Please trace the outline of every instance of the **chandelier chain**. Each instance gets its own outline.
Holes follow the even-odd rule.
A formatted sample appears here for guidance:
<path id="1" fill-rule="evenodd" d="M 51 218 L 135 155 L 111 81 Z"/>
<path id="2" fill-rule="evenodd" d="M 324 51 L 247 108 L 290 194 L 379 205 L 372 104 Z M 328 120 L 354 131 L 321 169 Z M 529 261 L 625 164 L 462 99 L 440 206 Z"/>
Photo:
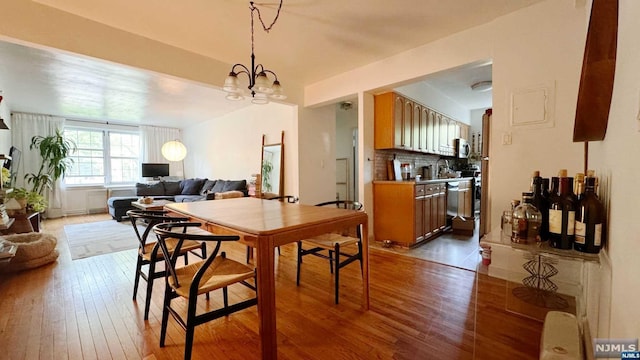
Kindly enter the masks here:
<path id="1" fill-rule="evenodd" d="M 268 33 L 278 20 L 283 1 L 284 0 L 281 0 L 278 7 L 275 18 L 274 19 L 272 23 L 267 27 L 264 22 L 261 16 L 260 10 L 254 5 L 254 2 L 250 2 L 250 8 L 252 12 L 252 18 L 253 16 L 253 11 L 256 11 L 259 19 L 265 32 L 267 32 Z M 265 4 L 260 4 L 263 5 Z"/>
<path id="2" fill-rule="evenodd" d="M 264 22 L 261 16 L 260 10 L 256 7 L 253 1 L 250 2 L 251 18 L 251 50 L 254 54 L 254 11 L 257 12 L 259 20 L 264 30 L 264 31 L 268 33 L 278 20 L 283 1 L 281 0 L 278 7 L 275 18 L 271 24 L 267 27 Z"/>

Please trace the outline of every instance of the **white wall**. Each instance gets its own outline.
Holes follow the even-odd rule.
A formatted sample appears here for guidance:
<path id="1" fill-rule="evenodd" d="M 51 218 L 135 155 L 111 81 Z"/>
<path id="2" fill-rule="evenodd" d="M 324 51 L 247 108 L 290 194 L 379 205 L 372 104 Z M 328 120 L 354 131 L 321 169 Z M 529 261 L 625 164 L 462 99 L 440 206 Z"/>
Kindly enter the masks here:
<path id="1" fill-rule="evenodd" d="M 470 118 L 469 109 L 468 109 L 447 96 L 424 81 L 414 83 L 395 88 L 394 90 L 414 100 L 455 120 L 468 124 L 470 124 Z"/>
<path id="2" fill-rule="evenodd" d="M 260 173 L 262 135 L 265 134 L 267 144 L 280 142 L 280 133 L 284 131 L 285 194 L 298 194 L 298 148 L 296 123 L 297 117 L 297 107 L 273 103 L 265 105 L 254 105 L 206 122 L 184 129 L 183 138 L 188 151 L 185 161 L 185 177 L 189 178 L 193 177 L 236 180 L 243 179 L 249 180 L 252 174 Z"/>
<path id="3" fill-rule="evenodd" d="M 610 186 L 610 192 L 604 196 L 609 201 L 608 232 L 608 253 L 612 263 L 611 338 L 638 338 L 640 334 L 640 288 L 640 234 L 640 223 L 637 210 L 640 197 L 638 182 L 640 171 L 636 157 L 640 152 L 640 122 L 638 118 L 640 111 L 640 43 L 637 38 L 640 33 L 640 2 L 633 0 L 621 0 L 619 11 L 618 48 L 614 89 L 607 131 L 604 142 L 591 142 L 589 146 L 590 167 L 595 168 Z"/>
<path id="4" fill-rule="evenodd" d="M 300 159 L 299 169 L 300 183 L 300 202 L 304 204 L 314 204 L 335 199 L 335 153 L 336 114 L 334 104 L 313 109 L 309 108 L 300 108 L 298 124 L 299 149 Z"/>

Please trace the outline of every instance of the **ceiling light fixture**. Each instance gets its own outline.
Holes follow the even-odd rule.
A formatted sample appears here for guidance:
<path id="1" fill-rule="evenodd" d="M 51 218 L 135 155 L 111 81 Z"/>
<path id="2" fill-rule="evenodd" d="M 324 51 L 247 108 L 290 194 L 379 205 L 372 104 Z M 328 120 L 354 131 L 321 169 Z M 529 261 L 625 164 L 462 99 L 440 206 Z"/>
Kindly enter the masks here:
<path id="1" fill-rule="evenodd" d="M 471 89 L 474 91 L 482 92 L 487 91 L 492 89 L 492 81 L 481 81 L 471 85 Z"/>
<path id="2" fill-rule="evenodd" d="M 162 155 L 168 160 L 173 162 L 182 161 L 186 157 L 187 151 L 185 145 L 178 140 L 167 141 L 162 147 L 161 150 Z"/>
<path id="3" fill-rule="evenodd" d="M 251 92 L 252 99 L 252 103 L 257 104 L 267 104 L 269 99 L 282 100 L 286 99 L 279 81 L 275 72 L 264 68 L 262 64 L 255 64 L 254 43 L 254 11 L 257 12 L 258 18 L 265 32 L 269 32 L 276 22 L 278 18 L 282 4 L 281 0 L 275 17 L 272 23 L 267 27 L 262 20 L 259 9 L 255 6 L 253 1 L 249 1 L 251 13 L 251 68 L 239 63 L 232 66 L 231 71 L 225 80 L 223 90 L 228 93 L 226 98 L 230 100 L 240 100 L 244 99 L 244 91 L 239 86 L 238 74 L 242 73 L 246 74 L 249 80 L 248 88 Z M 270 73 L 274 78 L 273 84 L 268 77 Z"/>

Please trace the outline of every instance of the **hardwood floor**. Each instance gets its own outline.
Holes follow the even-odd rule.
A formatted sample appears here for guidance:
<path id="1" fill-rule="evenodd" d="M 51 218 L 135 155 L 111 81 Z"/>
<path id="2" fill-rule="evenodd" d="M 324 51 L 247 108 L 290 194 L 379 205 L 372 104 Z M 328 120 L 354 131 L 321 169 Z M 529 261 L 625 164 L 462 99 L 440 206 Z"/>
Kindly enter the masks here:
<path id="1" fill-rule="evenodd" d="M 350 265 L 341 270 L 340 305 L 333 304 L 333 284 L 328 265 L 323 259 L 306 258 L 302 268 L 300 288 L 295 285 L 295 246 L 282 246 L 282 256 L 276 256 L 277 315 L 279 359 L 537 359 L 541 323 L 505 311 L 505 282 L 472 272 L 371 248 L 371 311 L 361 310 L 361 277 L 358 265 Z M 58 236 L 60 257 L 55 264 L 15 274 L 0 274 L 0 359 L 182 359 L 184 349 L 184 331 L 170 319 L 166 347 L 158 347 L 163 292 L 161 280 L 156 281 L 148 322 L 143 321 L 144 299 L 144 281 L 136 302 L 131 300 L 136 251 L 132 250 L 72 261 L 65 241 L 64 224 L 97 221 L 109 219 L 105 214 L 49 220 L 44 223 L 44 231 Z M 197 327 L 192 359 L 259 359 L 257 336 L 257 309 L 251 308 Z M 247 247 L 232 243 L 226 250 L 229 257 L 243 261 Z M 247 292 L 242 286 L 230 289 L 231 302 Z M 221 304 L 221 294 L 211 294 L 210 306 Z M 209 306 L 202 298 L 201 307 Z"/>

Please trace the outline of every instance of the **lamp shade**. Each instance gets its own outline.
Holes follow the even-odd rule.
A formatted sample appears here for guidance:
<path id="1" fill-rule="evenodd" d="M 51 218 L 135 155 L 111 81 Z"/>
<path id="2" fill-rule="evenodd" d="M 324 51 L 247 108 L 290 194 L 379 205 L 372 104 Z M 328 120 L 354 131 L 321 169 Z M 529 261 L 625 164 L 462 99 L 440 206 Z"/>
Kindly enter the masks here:
<path id="1" fill-rule="evenodd" d="M 169 161 L 179 161 L 183 160 L 186 156 L 187 150 L 184 144 L 177 140 L 169 141 L 164 144 L 161 149 L 161 154 Z"/>

